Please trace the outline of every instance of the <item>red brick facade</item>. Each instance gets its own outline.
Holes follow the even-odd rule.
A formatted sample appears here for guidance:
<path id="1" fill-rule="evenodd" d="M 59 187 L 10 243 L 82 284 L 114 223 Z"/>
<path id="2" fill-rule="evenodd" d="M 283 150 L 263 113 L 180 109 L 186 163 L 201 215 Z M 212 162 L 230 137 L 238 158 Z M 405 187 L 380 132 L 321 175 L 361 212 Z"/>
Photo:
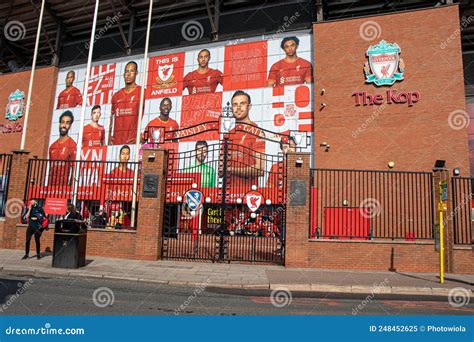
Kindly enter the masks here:
<path id="1" fill-rule="evenodd" d="M 57 80 L 58 70 L 56 67 L 48 67 L 44 68 L 38 68 L 35 73 L 28 124 L 25 148 L 30 151 L 32 156 L 37 156 L 41 158 L 46 155 L 48 147 L 51 122 L 51 115 L 54 104 L 54 98 Z M 23 71 L 9 74 L 0 75 L 0 113 L 2 113 L 0 120 L 0 125 L 3 125 L 0 131 L 0 153 L 9 153 L 14 149 L 20 148 L 21 136 L 22 132 L 16 132 L 4 133 L 3 127 L 17 123 L 23 126 L 24 122 L 24 116 L 16 121 L 10 121 L 5 119 L 5 109 L 7 105 L 10 94 L 18 89 L 25 93 L 25 105 L 27 96 L 30 77 L 30 71 Z"/>
<path id="2" fill-rule="evenodd" d="M 439 252 L 435 250 L 435 244 L 433 240 L 425 242 L 357 241 L 312 240 L 308 238 L 309 212 L 306 206 L 296 206 L 292 204 L 291 181 L 302 181 L 307 184 L 306 203 L 309 203 L 309 186 L 310 182 L 309 155 L 301 153 L 296 153 L 288 155 L 288 188 L 287 217 L 286 232 L 286 243 L 285 266 L 289 267 L 370 270 L 411 272 L 439 272 Z M 453 245 L 453 227 L 452 220 L 445 220 L 445 271 L 450 273 L 473 274 L 474 254 L 472 247 L 461 247 Z M 434 177 L 436 181 L 443 179 L 449 180 L 449 172 L 436 172 Z M 435 198 L 439 198 L 438 187 L 435 187 Z M 297 167 L 296 160 L 303 160 L 301 166 Z M 452 211 L 449 206 L 450 198 L 448 198 L 448 212 Z M 439 224 L 439 218 L 434 221 Z"/>
<path id="3" fill-rule="evenodd" d="M 462 175 L 469 176 L 469 161 L 467 128 L 457 130 L 450 127 L 448 120 L 450 113 L 457 110 L 466 111 L 461 45 L 460 36 L 450 40 L 451 35 L 459 30 L 460 26 L 458 5 L 431 9 L 339 21 L 318 23 L 313 26 L 314 41 L 315 96 L 314 100 L 315 166 L 323 168 L 374 169 L 385 170 L 389 161 L 395 162 L 395 170 L 430 171 L 436 159 L 446 160 L 448 168 L 460 167 Z M 399 45 L 405 65 L 404 80 L 397 82 L 390 87 L 384 86 L 378 87 L 366 83 L 363 69 L 366 58 L 365 54 L 370 45 L 378 44 L 382 39 Z M 396 104 L 356 106 L 353 92 L 364 91 L 371 94 L 385 94 L 388 89 L 400 92 L 420 92 L 421 98 L 415 105 Z M 318 146 L 322 142 L 327 142 L 331 146 L 328 152 Z"/>

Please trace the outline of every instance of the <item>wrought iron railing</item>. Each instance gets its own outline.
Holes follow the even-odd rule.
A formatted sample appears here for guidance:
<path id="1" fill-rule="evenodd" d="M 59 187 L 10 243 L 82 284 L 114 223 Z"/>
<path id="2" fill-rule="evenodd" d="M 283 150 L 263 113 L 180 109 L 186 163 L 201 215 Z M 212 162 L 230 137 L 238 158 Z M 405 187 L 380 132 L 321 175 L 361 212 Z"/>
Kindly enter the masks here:
<path id="1" fill-rule="evenodd" d="M 140 163 L 128 162 L 93 161 L 72 161 L 41 159 L 30 159 L 28 164 L 27 181 L 25 192 L 25 202 L 35 198 L 48 211 L 53 212 L 67 204 L 72 203 L 75 194 L 76 196 L 76 207 L 83 217 L 93 228 L 124 229 L 134 228 L 131 224 L 134 173 L 140 173 Z M 53 214 L 49 215 L 52 223 L 64 214 Z M 136 203 L 135 208 L 139 208 Z"/>
<path id="2" fill-rule="evenodd" d="M 310 231 L 310 238 L 363 240 L 386 239 L 411 241 L 433 239 L 434 235 L 434 203 L 433 174 L 427 172 L 384 171 L 326 169 L 312 169 L 311 174 L 312 185 Z"/>

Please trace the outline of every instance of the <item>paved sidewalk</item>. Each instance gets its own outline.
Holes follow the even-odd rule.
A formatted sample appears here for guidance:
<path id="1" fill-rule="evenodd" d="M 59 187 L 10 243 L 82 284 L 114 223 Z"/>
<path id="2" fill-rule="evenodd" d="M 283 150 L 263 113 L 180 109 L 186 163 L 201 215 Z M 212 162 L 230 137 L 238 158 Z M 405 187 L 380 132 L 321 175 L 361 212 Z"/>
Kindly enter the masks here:
<path id="1" fill-rule="evenodd" d="M 325 293 L 339 293 L 413 295 L 447 296 L 452 288 L 461 287 L 468 289 L 472 292 L 474 288 L 474 275 L 465 275 L 445 274 L 445 284 L 439 284 L 437 274 L 427 273 L 401 273 L 374 271 L 353 271 L 310 269 L 289 269 L 281 266 L 195 262 L 169 261 L 145 261 L 120 259 L 100 257 L 88 257 L 88 264 L 80 269 L 60 269 L 51 267 L 52 255 L 46 255 L 40 260 L 33 258 L 26 260 L 21 260 L 23 253 L 19 250 L 12 250 L 0 249 L 0 274 L 69 277 L 86 277 L 162 283 L 167 284 L 197 286 L 203 285 L 216 287 L 250 289 L 274 289 L 283 287 L 291 291 L 309 291 Z"/>

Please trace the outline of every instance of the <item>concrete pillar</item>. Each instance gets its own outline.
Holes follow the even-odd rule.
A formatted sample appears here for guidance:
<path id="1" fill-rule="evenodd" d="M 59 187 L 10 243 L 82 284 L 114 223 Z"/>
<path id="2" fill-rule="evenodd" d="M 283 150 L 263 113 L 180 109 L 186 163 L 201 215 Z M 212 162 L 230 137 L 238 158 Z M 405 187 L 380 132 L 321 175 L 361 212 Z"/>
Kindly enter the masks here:
<path id="1" fill-rule="evenodd" d="M 164 203 L 166 192 L 167 151 L 163 149 L 144 149 L 143 152 L 140 182 L 137 227 L 137 234 L 135 250 L 135 255 L 136 259 L 153 260 L 161 259 Z"/>
<path id="2" fill-rule="evenodd" d="M 308 267 L 308 245 L 310 213 L 310 153 L 287 153 L 287 184 L 286 207 L 286 224 L 285 247 L 285 266 L 290 267 Z"/>

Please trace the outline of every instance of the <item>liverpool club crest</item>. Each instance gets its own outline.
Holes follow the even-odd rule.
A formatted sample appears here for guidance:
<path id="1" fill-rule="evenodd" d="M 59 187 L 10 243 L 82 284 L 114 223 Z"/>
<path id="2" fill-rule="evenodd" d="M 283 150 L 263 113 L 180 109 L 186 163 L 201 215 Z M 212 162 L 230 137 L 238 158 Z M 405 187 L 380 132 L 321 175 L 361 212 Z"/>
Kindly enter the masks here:
<path id="1" fill-rule="evenodd" d="M 364 69 L 366 79 L 366 83 L 373 83 L 378 86 L 388 86 L 392 85 L 397 81 L 402 81 L 404 78 L 404 73 L 405 65 L 403 60 L 400 56 L 401 50 L 398 44 L 394 43 L 387 43 L 384 39 L 377 44 L 369 47 L 366 54 L 369 60 L 365 62 Z"/>
<path id="2" fill-rule="evenodd" d="M 175 85 L 177 83 L 174 79 L 173 70 L 174 72 L 174 64 L 169 64 L 171 65 L 163 65 L 159 66 L 158 71 L 158 77 L 156 77 L 156 85 L 153 85 L 154 87 L 163 89 L 164 88 L 168 88 Z"/>
<path id="3" fill-rule="evenodd" d="M 23 116 L 24 108 L 24 92 L 17 89 L 15 92 L 11 93 L 9 97 L 9 101 L 6 107 L 6 116 L 5 114 L 6 119 L 11 121 L 15 121 Z"/>

